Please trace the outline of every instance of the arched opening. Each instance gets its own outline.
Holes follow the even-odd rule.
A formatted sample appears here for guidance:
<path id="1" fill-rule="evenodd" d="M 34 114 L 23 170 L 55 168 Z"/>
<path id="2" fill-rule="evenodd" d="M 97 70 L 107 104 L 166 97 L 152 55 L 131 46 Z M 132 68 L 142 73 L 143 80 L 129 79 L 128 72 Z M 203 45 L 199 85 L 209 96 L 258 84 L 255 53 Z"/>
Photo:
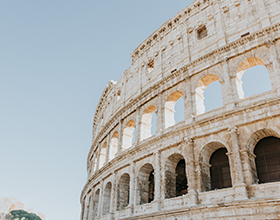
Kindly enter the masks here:
<path id="1" fill-rule="evenodd" d="M 130 120 L 126 125 L 124 129 L 123 136 L 123 143 L 122 150 L 125 150 L 131 147 L 133 143 L 134 139 L 134 135 L 132 134 L 134 134 L 135 126 L 135 122 L 134 120 Z"/>
<path id="2" fill-rule="evenodd" d="M 223 106 L 222 95 L 221 90 L 221 86 L 220 82 L 216 81 L 215 81 L 205 88 L 204 93 L 204 98 L 205 96 L 204 102 L 205 108 L 205 112 L 211 111 L 212 110 Z"/>
<path id="3" fill-rule="evenodd" d="M 103 204 L 102 209 L 103 207 L 102 214 L 104 215 L 108 213 L 109 213 L 110 209 L 111 192 L 112 186 L 111 181 L 110 183 L 109 181 L 106 185 L 105 190 L 104 188 L 103 200 Z"/>
<path id="4" fill-rule="evenodd" d="M 179 91 L 175 91 L 177 92 L 174 92 L 168 97 L 166 102 L 165 105 L 165 128 L 167 128 L 174 125 L 179 121 L 184 120 L 184 106 L 183 93 Z M 177 108 L 180 106 L 182 109 Z M 175 110 L 175 106 L 177 107 Z M 175 114 L 176 113 L 178 114 Z"/>
<path id="5" fill-rule="evenodd" d="M 103 167 L 106 161 L 106 154 L 107 146 L 107 142 L 105 142 L 102 146 L 100 153 L 100 157 L 99 162 L 100 165 L 99 168 Z"/>
<path id="6" fill-rule="evenodd" d="M 227 154 L 227 150 L 225 146 L 219 142 L 210 142 L 202 149 L 199 160 L 200 164 L 200 178 L 201 190 L 202 192 L 211 190 L 215 189 L 219 189 L 229 187 L 232 185 L 231 180 L 229 161 Z M 221 181 L 222 185 L 218 185 Z"/>
<path id="7" fill-rule="evenodd" d="M 267 137 L 262 139 L 257 143 L 257 144 L 254 150 L 254 153 L 256 156 L 255 160 L 258 179 L 260 184 L 263 183 L 280 181 L 280 139 L 275 137 Z"/>
<path id="8" fill-rule="evenodd" d="M 210 159 L 210 163 L 211 167 L 210 166 L 211 186 L 211 190 L 226 188 L 232 187 L 232 184 L 230 170 L 229 162 L 227 154 L 227 149 L 225 148 L 220 148 L 213 153 Z"/>
<path id="9" fill-rule="evenodd" d="M 99 189 L 95 192 L 94 196 L 93 205 L 93 216 L 92 214 L 93 220 L 97 218 L 98 211 L 98 207 L 99 199 L 100 189 Z"/>
<path id="10" fill-rule="evenodd" d="M 268 71 L 265 66 L 265 62 L 261 59 L 256 57 L 252 57 L 240 63 L 237 69 L 236 81 L 238 93 L 240 99 L 256 94 L 263 93 L 267 91 L 272 90 L 270 79 Z"/>
<path id="11" fill-rule="evenodd" d="M 141 140 L 143 140 L 152 136 L 152 125 L 156 126 L 156 107 L 152 105 L 145 109 L 145 111 L 142 116 L 141 123 Z M 153 119 L 153 125 L 152 123 L 152 119 L 153 113 L 155 113 Z M 153 132 L 155 132 L 155 129 L 153 129 Z"/>
<path id="12" fill-rule="evenodd" d="M 188 189 L 186 173 L 186 165 L 185 160 L 182 155 L 178 154 L 174 154 L 169 157 L 168 158 L 165 165 L 165 197 L 166 199 L 181 196 L 188 193 Z"/>
<path id="13" fill-rule="evenodd" d="M 116 155 L 118 148 L 118 136 L 119 136 L 118 132 L 115 132 L 111 138 L 110 144 L 109 157 L 109 161 L 113 159 Z"/>
<path id="14" fill-rule="evenodd" d="M 129 205 L 130 186 L 130 178 L 129 174 L 126 173 L 122 175 L 118 183 L 117 188 L 117 211 L 122 210 Z"/>
<path id="15" fill-rule="evenodd" d="M 154 200 L 154 169 L 152 165 L 150 164 L 146 164 L 140 168 L 137 179 L 137 188 L 136 201 L 136 205 L 140 205 L 144 204 L 149 203 Z"/>
<path id="16" fill-rule="evenodd" d="M 213 74 L 208 74 L 208 75 L 202 78 L 199 82 L 195 91 L 196 95 L 196 108 L 197 114 L 202 114 L 206 112 L 207 111 L 223 106 L 221 88 L 219 80 L 220 80 L 219 77 Z"/>

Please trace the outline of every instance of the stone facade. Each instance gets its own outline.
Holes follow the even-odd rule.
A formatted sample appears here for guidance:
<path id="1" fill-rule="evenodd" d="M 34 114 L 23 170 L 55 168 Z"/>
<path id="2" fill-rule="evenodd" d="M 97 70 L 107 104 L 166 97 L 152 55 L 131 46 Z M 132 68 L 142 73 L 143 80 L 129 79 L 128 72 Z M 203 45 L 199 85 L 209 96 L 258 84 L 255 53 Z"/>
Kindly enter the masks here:
<path id="1" fill-rule="evenodd" d="M 133 61 L 118 82 L 110 81 L 103 92 L 95 113 L 93 127 L 93 141 L 87 160 L 88 180 L 81 193 L 81 203 L 82 207 L 81 220 L 106 219 L 145 219 L 168 220 L 199 219 L 280 219 L 280 181 L 270 181 L 259 184 L 258 169 L 256 162 L 255 147 L 262 140 L 268 137 L 280 138 L 280 68 L 279 64 L 280 52 L 280 2 L 273 0 L 210 0 L 200 1 L 196 0 L 165 23 L 141 44 L 135 50 L 131 55 Z M 248 69 L 257 65 L 266 66 L 273 90 L 244 98 L 241 75 Z M 218 81 L 221 87 L 223 106 L 205 113 L 203 91 L 213 81 Z M 215 162 L 213 158 L 218 157 L 219 148 L 228 166 L 222 166 L 224 178 L 221 187 L 213 187 Z M 184 120 L 176 124 L 174 118 L 174 105 L 181 96 L 184 101 Z M 151 135 L 151 116 L 156 113 L 156 133 Z"/>

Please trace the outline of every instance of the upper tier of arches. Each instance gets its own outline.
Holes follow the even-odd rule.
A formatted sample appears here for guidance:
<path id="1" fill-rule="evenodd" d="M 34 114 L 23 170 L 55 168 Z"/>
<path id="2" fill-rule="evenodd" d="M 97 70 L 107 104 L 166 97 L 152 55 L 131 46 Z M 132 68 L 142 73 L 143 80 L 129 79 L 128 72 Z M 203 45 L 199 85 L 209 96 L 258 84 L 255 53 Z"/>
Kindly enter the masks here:
<path id="1" fill-rule="evenodd" d="M 229 71 L 229 75 L 236 78 L 238 90 L 229 92 L 239 96 L 226 98 L 222 97 L 223 104 L 229 99 L 233 99 L 242 98 L 243 89 L 240 89 L 240 83 L 242 68 L 251 65 L 262 65 L 267 66 L 272 61 L 267 52 L 264 50 L 258 54 L 250 53 L 250 56 L 243 54 L 254 48 L 262 46 L 277 38 L 278 24 L 280 12 L 273 9 L 278 7 L 278 3 L 272 0 L 266 1 L 266 7 L 258 5 L 261 1 L 234 1 L 221 1 L 208 0 L 204 1 L 196 0 L 194 2 L 166 22 L 140 45 L 132 54 L 132 64 L 124 73 L 122 77 L 116 82 L 110 81 L 104 91 L 99 102 L 95 113 L 93 127 L 93 139 L 99 139 L 98 136 L 113 118 L 119 118 L 126 111 L 125 109 L 134 104 L 145 101 L 158 93 L 157 88 L 165 88 L 177 83 L 184 77 L 189 77 L 196 78 L 196 75 L 201 75 L 210 68 L 228 59 L 229 70 L 223 66 L 223 71 L 220 70 L 209 73 L 215 75 L 220 79 L 215 81 L 220 83 L 222 94 L 225 94 L 222 83 L 226 84 L 228 79 L 221 77 L 219 73 Z M 240 66 L 239 74 L 235 75 L 238 64 L 232 59 L 238 56 L 243 56 L 242 62 L 251 57 L 256 57 L 260 60 L 248 60 Z M 198 99 L 199 108 L 190 114 L 204 113 L 204 107 Z M 199 86 L 193 89 L 201 93 L 205 85 L 203 82 Z M 264 9 L 267 13 L 265 17 L 258 15 L 263 14 L 263 11 L 257 12 Z M 232 23 L 238 26 L 238 31 L 232 27 Z M 238 13 L 240 16 L 229 16 L 233 13 Z M 276 58 L 277 53 L 269 48 Z M 128 111 L 135 110 L 132 106 Z M 235 70 L 231 69 L 233 64 Z M 250 13 L 252 9 L 255 13 Z M 244 14 L 246 14 L 246 19 L 244 19 Z M 150 97 L 143 98 L 145 95 Z M 275 82 L 279 82 L 278 78 Z M 224 23 L 220 22 L 222 19 Z"/>
<path id="2" fill-rule="evenodd" d="M 248 54 L 236 57 L 232 61 L 228 60 L 181 82 L 152 99 L 125 117 L 100 141 L 98 146 L 92 154 L 89 164 L 89 177 L 95 171 L 99 169 L 114 158 L 135 145 L 153 136 L 173 127 L 176 123 L 175 116 L 179 114 L 183 121 L 178 122 L 184 124 L 193 122 L 193 117 L 201 115 L 207 112 L 204 104 L 209 100 L 215 100 L 220 96 L 222 105 L 219 107 L 229 110 L 236 108 L 236 103 L 241 102 L 246 99 L 251 100 L 250 96 L 244 98 L 244 88 L 242 79 L 251 69 L 262 78 L 257 78 L 261 82 L 266 80 L 270 81 L 271 89 L 275 91 L 280 87 L 274 82 L 279 76 L 276 72 L 272 62 L 272 58 L 263 52 L 269 53 L 268 48 L 264 47 L 254 50 L 256 57 L 248 57 Z M 206 96 L 204 91 L 214 82 L 218 83 L 218 91 L 219 95 L 215 95 L 215 98 Z M 181 99 L 183 103 L 180 109 L 175 110 L 176 103 Z M 261 66 L 260 71 L 252 68 Z M 255 95 L 263 92 L 263 90 L 257 91 Z"/>

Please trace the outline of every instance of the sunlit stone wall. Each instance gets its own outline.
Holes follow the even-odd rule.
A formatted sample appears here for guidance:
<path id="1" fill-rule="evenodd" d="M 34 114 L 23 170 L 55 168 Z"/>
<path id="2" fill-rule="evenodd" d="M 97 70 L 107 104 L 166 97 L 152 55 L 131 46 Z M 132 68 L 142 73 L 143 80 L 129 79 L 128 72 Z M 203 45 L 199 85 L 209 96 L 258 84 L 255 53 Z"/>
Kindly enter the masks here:
<path id="1" fill-rule="evenodd" d="M 110 81 L 103 92 L 95 112 L 93 127 L 93 138 L 87 161 L 88 180 L 81 193 L 81 220 L 106 219 L 163 219 L 167 220 L 200 219 L 280 219 L 280 98 L 280 68 L 279 64 L 280 42 L 280 2 L 273 0 L 200 1 L 196 0 L 165 23 L 131 53 L 132 62 L 118 82 Z M 248 96 L 244 92 L 243 75 L 252 68 L 263 66 L 263 77 L 269 79 L 272 88 L 264 92 Z M 218 83 L 223 105 L 210 111 L 206 111 L 205 90 L 214 82 Z M 182 109 L 175 112 L 176 103 L 182 98 L 184 102 Z M 184 119 L 178 122 L 174 117 L 180 111 Z"/>

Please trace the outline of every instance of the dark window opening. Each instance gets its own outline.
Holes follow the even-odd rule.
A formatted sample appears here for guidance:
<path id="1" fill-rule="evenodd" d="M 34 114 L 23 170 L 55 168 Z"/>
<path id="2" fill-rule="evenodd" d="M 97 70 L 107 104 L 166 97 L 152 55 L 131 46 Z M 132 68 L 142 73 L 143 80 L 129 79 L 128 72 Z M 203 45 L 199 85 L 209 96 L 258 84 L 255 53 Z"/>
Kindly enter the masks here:
<path id="1" fill-rule="evenodd" d="M 232 183 L 231 178 L 230 169 L 228 157 L 226 154 L 227 152 L 226 148 L 220 148 L 213 153 L 210 159 L 210 163 L 211 167 L 210 166 L 211 186 L 211 190 L 226 188 L 232 187 Z"/>
<path id="2" fill-rule="evenodd" d="M 179 161 L 176 168 L 176 197 L 181 196 L 185 194 L 187 194 L 188 190 L 186 174 L 185 166 L 185 160 L 183 159 Z"/>
<path id="3" fill-rule="evenodd" d="M 207 36 L 207 30 L 206 26 L 204 26 L 200 28 L 197 30 L 197 33 L 198 39 L 201 39 Z"/>
<path id="4" fill-rule="evenodd" d="M 263 139 L 258 142 L 255 148 L 254 153 L 256 156 L 255 160 L 256 164 L 258 179 L 259 179 L 259 183 L 263 183 L 280 181 L 280 139 L 275 137 L 268 137 Z"/>
<path id="5" fill-rule="evenodd" d="M 154 170 L 152 170 L 149 176 L 149 186 L 148 203 L 152 202 L 154 199 Z"/>

